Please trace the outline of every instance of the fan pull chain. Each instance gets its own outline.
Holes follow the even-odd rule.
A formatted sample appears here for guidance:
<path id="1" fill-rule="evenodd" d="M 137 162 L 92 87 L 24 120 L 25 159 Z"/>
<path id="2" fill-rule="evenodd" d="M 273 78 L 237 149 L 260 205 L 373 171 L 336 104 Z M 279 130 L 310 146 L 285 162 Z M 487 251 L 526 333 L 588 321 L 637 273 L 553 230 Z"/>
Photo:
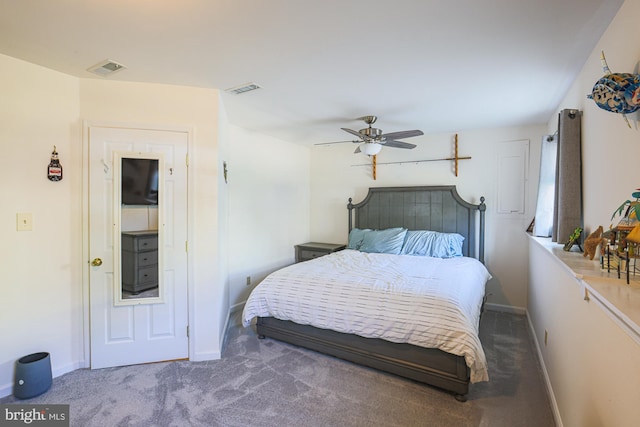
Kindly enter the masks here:
<path id="1" fill-rule="evenodd" d="M 455 158 L 455 175 L 457 178 L 458 174 L 458 162 L 459 158 L 458 153 L 458 135 L 456 132 L 455 137 L 455 152 L 454 150 L 455 155 L 454 160 Z"/>
<path id="2" fill-rule="evenodd" d="M 377 178 L 377 155 L 373 155 L 372 158 L 372 167 L 373 179 L 376 180 Z"/>

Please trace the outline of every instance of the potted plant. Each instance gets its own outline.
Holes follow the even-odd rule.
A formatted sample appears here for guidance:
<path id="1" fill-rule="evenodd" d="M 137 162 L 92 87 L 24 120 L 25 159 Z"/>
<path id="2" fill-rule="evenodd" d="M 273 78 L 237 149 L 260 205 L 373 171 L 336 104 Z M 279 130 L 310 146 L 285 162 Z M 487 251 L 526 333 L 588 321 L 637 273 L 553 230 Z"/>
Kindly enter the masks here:
<path id="1" fill-rule="evenodd" d="M 612 220 L 617 216 L 622 216 L 624 211 L 624 216 L 623 216 L 617 226 L 630 226 L 635 224 L 638 220 L 638 213 L 640 213 L 640 189 L 636 189 L 631 195 L 636 200 L 627 200 L 622 203 L 612 214 L 611 219 Z"/>

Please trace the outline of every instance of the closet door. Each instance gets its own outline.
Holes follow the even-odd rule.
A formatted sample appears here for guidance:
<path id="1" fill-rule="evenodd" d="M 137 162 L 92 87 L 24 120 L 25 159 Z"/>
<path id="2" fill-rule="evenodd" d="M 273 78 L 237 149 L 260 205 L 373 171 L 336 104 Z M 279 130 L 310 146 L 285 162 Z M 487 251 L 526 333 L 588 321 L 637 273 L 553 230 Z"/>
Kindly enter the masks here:
<path id="1" fill-rule="evenodd" d="M 91 368 L 98 368 L 188 358 L 187 260 L 187 170 L 186 159 L 189 135 L 185 132 L 94 126 L 88 126 L 89 159 L 89 281 Z M 136 230 L 141 231 L 157 231 L 157 249 L 153 247 L 156 260 L 143 268 L 156 268 L 158 287 L 138 294 L 123 286 L 123 270 L 128 268 L 128 259 L 123 262 L 123 254 L 130 247 L 123 247 L 122 234 Z M 123 205 L 123 159 L 150 161 L 157 166 L 157 178 L 151 185 L 138 186 L 157 195 L 157 205 Z"/>

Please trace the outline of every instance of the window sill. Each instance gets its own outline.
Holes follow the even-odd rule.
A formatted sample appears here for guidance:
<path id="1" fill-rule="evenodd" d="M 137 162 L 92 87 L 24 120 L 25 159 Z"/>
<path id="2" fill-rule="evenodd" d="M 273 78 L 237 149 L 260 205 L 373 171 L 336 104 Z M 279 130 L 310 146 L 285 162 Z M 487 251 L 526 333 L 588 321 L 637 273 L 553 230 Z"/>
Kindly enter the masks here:
<path id="1" fill-rule="evenodd" d="M 580 286 L 584 287 L 584 299 L 593 300 L 604 309 L 605 313 L 636 341 L 640 345 L 640 274 L 630 275 L 630 284 L 626 284 L 626 277 L 618 279 L 616 271 L 608 272 L 600 268 L 599 260 L 590 260 L 575 248 L 571 251 L 564 251 L 562 245 L 552 242 L 550 238 L 536 237 L 528 234 L 531 239 L 542 247 L 558 262 L 562 265 L 567 272 L 575 278 Z"/>

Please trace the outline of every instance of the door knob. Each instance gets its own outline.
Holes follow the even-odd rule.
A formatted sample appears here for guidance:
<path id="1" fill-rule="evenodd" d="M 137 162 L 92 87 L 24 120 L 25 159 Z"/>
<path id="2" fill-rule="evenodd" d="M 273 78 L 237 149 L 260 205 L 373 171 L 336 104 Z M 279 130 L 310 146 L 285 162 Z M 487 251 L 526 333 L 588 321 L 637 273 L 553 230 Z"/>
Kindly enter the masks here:
<path id="1" fill-rule="evenodd" d="M 102 260 L 100 258 L 96 258 L 92 260 L 91 263 L 92 266 L 101 266 L 102 264 Z"/>

